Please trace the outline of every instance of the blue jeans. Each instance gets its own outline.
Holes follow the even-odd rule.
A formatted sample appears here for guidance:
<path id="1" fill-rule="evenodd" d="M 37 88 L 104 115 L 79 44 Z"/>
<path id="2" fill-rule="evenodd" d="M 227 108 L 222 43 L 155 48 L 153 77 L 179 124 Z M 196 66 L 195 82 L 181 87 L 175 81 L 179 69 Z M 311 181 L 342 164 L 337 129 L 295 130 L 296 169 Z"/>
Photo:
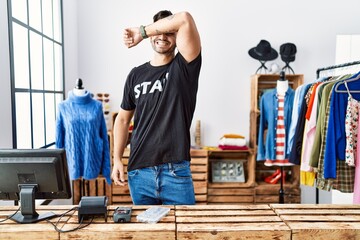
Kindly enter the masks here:
<path id="1" fill-rule="evenodd" d="M 128 173 L 128 183 L 132 200 L 135 205 L 190 205 L 195 204 L 195 198 L 194 189 L 190 167 L 190 161 L 182 161 L 177 163 L 167 163 L 156 166 L 133 170 Z"/>

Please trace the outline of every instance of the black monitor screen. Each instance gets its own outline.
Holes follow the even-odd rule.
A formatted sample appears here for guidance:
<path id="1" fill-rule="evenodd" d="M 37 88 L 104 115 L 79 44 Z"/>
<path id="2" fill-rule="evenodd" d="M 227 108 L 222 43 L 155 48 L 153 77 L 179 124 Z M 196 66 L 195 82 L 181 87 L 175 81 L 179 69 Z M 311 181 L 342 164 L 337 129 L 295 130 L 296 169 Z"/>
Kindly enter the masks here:
<path id="1" fill-rule="evenodd" d="M 47 218 L 52 216 L 39 216 L 35 210 L 35 199 L 64 199 L 71 198 L 71 192 L 70 181 L 67 164 L 65 150 L 61 149 L 0 149 L 0 199 L 7 200 L 20 200 L 21 213 L 19 213 L 13 217 L 14 220 L 21 223 L 35 222 Z"/>

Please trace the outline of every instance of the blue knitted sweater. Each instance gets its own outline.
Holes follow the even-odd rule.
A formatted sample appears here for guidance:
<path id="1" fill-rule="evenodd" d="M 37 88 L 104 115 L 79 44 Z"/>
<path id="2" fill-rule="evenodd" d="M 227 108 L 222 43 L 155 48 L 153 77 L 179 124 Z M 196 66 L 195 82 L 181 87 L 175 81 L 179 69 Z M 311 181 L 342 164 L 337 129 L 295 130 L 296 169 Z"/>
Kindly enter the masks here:
<path id="1" fill-rule="evenodd" d="M 55 143 L 57 148 L 65 148 L 70 177 L 73 180 L 82 177 L 87 180 L 97 178 L 100 173 L 104 176 L 109 184 L 111 184 L 110 173 L 110 157 L 109 144 L 106 125 L 102 109 L 102 103 L 92 98 L 88 91 L 84 96 L 75 96 L 71 90 L 67 99 L 59 104 L 56 122 L 56 138 Z"/>

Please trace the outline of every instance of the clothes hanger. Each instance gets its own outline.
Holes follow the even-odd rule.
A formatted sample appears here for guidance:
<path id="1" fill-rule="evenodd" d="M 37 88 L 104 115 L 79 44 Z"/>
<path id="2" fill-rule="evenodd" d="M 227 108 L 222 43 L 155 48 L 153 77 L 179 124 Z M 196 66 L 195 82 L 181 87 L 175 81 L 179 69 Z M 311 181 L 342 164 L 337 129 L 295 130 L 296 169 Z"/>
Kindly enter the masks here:
<path id="1" fill-rule="evenodd" d="M 356 81 L 360 79 L 360 72 L 357 73 L 353 75 L 354 76 L 349 78 L 349 79 L 344 80 L 340 83 L 336 85 L 335 90 L 335 92 L 340 93 L 348 93 L 348 91 L 346 90 L 339 89 L 339 86 L 343 84 L 344 84 L 344 82 L 348 83 Z M 358 90 L 353 90 L 349 89 L 349 92 L 352 93 L 360 93 L 360 89 Z M 348 86 L 349 88 L 349 85 Z"/>

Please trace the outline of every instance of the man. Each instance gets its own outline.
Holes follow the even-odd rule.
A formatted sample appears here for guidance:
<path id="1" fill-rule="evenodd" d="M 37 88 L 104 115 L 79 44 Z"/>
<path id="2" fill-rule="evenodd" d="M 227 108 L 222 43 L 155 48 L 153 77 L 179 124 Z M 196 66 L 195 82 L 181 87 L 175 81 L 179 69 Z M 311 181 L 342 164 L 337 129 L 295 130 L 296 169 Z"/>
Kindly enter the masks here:
<path id="1" fill-rule="evenodd" d="M 190 128 L 196 103 L 196 97 L 202 58 L 200 38 L 196 25 L 191 15 L 187 11 L 173 14 L 169 11 L 160 11 L 154 16 L 152 25 L 124 29 L 124 43 L 129 48 L 134 47 L 148 36 L 155 54 L 151 61 L 132 69 L 126 80 L 121 108 L 114 123 L 114 162 L 112 177 L 116 185 L 125 186 L 124 169 L 121 159 L 127 142 L 129 124 L 134 116 L 134 126 L 131 139 L 130 154 L 128 166 L 128 182 L 131 196 L 134 204 L 139 205 L 152 205 L 163 204 L 168 205 L 195 204 L 195 197 L 190 168 Z"/>

